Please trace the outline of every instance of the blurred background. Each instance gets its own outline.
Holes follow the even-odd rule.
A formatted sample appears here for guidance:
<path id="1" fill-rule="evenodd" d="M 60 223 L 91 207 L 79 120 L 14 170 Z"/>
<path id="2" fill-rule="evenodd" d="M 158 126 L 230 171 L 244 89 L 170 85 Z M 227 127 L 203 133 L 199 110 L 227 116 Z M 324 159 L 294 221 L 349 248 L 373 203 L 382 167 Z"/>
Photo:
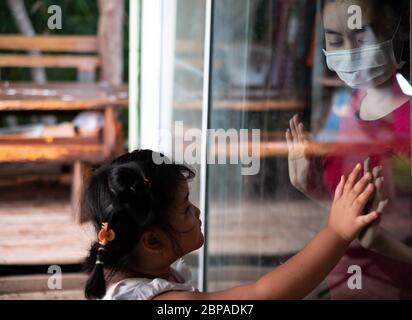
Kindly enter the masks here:
<path id="1" fill-rule="evenodd" d="M 288 172 L 288 151 L 285 132 L 293 115 L 299 114 L 311 140 L 311 157 L 322 165 L 313 169 L 322 174 L 325 155 L 338 152 L 363 158 L 381 153 L 382 147 L 392 143 L 394 136 L 387 132 L 382 137 L 347 134 L 342 130 L 354 91 L 327 68 L 323 51 L 325 44 L 322 1 L 303 0 L 144 0 L 0 0 L 0 224 L 0 299 L 83 299 L 82 287 L 85 277 L 81 270 L 81 263 L 94 236 L 91 227 L 79 211 L 80 195 L 91 169 L 128 150 L 148 148 L 172 155 L 186 151 L 189 143 L 177 144 L 188 130 L 225 129 L 260 129 L 260 171 L 254 176 L 241 175 L 242 164 L 209 164 L 204 161 L 192 165 L 198 175 L 190 185 L 192 201 L 202 209 L 206 242 L 204 248 L 185 257 L 186 262 L 192 267 L 194 283 L 210 292 L 253 281 L 299 251 L 326 224 L 328 211 L 320 202 L 303 194 L 291 185 Z M 411 244 L 412 229 L 410 139 L 410 125 L 406 140 L 409 145 L 404 157 L 387 156 L 391 179 L 388 183 L 403 212 L 402 218 L 390 215 L 385 225 L 405 242 Z M 63 272 L 63 290 L 50 290 L 47 285 L 49 265 L 59 265 Z M 203 134 L 198 142 L 207 155 L 230 157 L 231 145 L 227 140 L 227 150 L 212 149 Z M 325 281 L 307 298 L 312 299 L 330 299 L 330 285 Z M 49 28 L 58 25 L 53 8 L 56 4 L 61 10 L 61 28 Z M 163 131 L 172 132 L 174 140 L 170 141 Z M 410 80 L 408 62 L 403 75 Z M 336 287 L 345 285 L 346 272 Z M 409 41 L 404 53 L 409 61 Z M 183 132 L 174 129 L 183 122 Z M 323 179 L 314 188 L 322 189 Z M 343 298 L 358 298 L 351 293 Z"/>

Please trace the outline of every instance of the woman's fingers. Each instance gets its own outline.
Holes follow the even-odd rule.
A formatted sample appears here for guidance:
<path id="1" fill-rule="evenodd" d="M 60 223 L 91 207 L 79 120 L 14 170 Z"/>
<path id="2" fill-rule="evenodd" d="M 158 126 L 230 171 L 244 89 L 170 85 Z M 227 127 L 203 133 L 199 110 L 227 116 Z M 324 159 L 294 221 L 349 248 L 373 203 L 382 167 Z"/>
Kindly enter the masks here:
<path id="1" fill-rule="evenodd" d="M 301 122 L 298 114 L 296 114 L 293 118 L 293 120 L 295 127 L 297 131 L 299 142 L 302 143 L 305 138 L 305 130 L 303 125 Z"/>
<path id="2" fill-rule="evenodd" d="M 306 139 L 306 135 L 304 125 L 301 123 L 299 123 L 298 128 L 298 134 L 301 141 L 302 142 Z"/>
<path id="3" fill-rule="evenodd" d="M 296 128 L 298 127 L 300 121 L 299 116 L 298 114 L 295 114 L 292 119 Z"/>
<path id="4" fill-rule="evenodd" d="M 293 139 L 294 143 L 297 143 L 298 136 L 297 135 L 297 131 L 295 127 L 295 125 L 293 119 L 293 117 L 290 121 L 290 126 L 291 132 Z"/>
<path id="5" fill-rule="evenodd" d="M 376 189 L 376 196 L 377 200 L 381 200 L 382 198 L 382 187 L 384 179 L 383 177 L 380 177 L 374 180 L 374 184 Z"/>
<path id="6" fill-rule="evenodd" d="M 382 171 L 382 167 L 381 166 L 377 166 L 372 169 L 372 173 L 374 180 L 378 179 L 379 176 Z"/>
<path id="7" fill-rule="evenodd" d="M 291 129 L 287 129 L 285 134 L 287 145 L 289 152 L 291 151 L 293 147 L 293 143 L 292 136 L 290 130 Z"/>
<path id="8" fill-rule="evenodd" d="M 379 203 L 376 211 L 380 213 L 383 213 L 385 208 L 389 202 L 389 201 L 390 200 L 386 199 L 379 202 Z"/>
<path id="9" fill-rule="evenodd" d="M 368 156 L 368 158 L 364 160 L 363 169 L 364 167 L 364 173 L 371 172 L 370 169 L 370 159 Z"/>
<path id="10" fill-rule="evenodd" d="M 346 193 L 347 193 L 352 190 L 353 187 L 361 170 L 362 166 L 359 164 L 358 163 L 349 175 L 347 180 L 345 184 L 343 192 Z"/>
<path id="11" fill-rule="evenodd" d="M 356 220 L 358 227 L 361 229 L 367 226 L 374 221 L 379 218 L 379 213 L 375 211 L 368 214 L 357 217 Z"/>

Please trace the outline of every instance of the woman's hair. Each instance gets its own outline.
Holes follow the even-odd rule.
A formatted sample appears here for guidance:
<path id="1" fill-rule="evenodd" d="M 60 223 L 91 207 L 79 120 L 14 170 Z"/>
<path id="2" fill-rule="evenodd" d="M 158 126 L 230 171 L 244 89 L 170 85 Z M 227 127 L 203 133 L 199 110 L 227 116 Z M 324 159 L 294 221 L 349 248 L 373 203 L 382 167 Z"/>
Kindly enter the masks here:
<path id="1" fill-rule="evenodd" d="M 137 150 L 121 156 L 109 164 L 97 169 L 93 174 L 83 197 L 82 209 L 86 215 L 93 222 L 97 232 L 100 230 L 102 223 L 108 222 L 109 226 L 115 233 L 115 239 L 103 246 L 97 241 L 91 246 L 89 254 L 84 263 L 85 268 L 90 274 L 85 287 L 85 296 L 89 299 L 104 297 L 106 290 L 105 272 L 110 279 L 116 272 L 127 271 L 136 258 L 134 253 L 138 242 L 145 231 L 157 226 L 168 233 L 177 253 L 180 249 L 171 233 L 172 229 L 169 223 L 169 217 L 168 213 L 175 204 L 175 192 L 180 182 L 193 178 L 195 174 L 192 169 L 182 164 L 175 164 L 162 154 L 147 150 Z M 165 159 L 160 165 L 155 163 L 154 159 Z"/>
<path id="2" fill-rule="evenodd" d="M 374 4 L 375 4 L 377 10 L 382 13 L 387 14 L 397 19 L 408 10 L 410 5 L 410 1 L 408 0 L 367 0 L 369 1 Z M 346 0 L 321 0 L 321 9 L 323 9 L 324 8 L 326 4 L 340 1 L 341 2 L 348 1 Z"/>

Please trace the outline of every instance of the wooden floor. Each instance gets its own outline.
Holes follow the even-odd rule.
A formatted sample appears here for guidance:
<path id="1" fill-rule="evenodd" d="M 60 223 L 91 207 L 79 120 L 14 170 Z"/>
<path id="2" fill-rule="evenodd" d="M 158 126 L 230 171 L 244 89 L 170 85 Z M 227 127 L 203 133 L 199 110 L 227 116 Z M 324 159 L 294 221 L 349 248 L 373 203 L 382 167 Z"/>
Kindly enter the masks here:
<path id="1" fill-rule="evenodd" d="M 26 275 L 0 277 L 0 300 L 19 300 L 23 299 L 38 300 L 70 299 L 71 300 L 84 300 L 83 288 L 86 280 L 86 275 L 81 273 L 63 273 L 61 281 L 54 289 L 48 286 L 50 275 L 48 274 Z"/>
<path id="2" fill-rule="evenodd" d="M 69 188 L 58 185 L 49 185 L 42 183 L 19 187 L 0 187 L 0 265 L 39 265 L 62 264 L 73 264 L 80 263 L 85 256 L 94 237 L 91 226 L 87 224 L 79 225 L 74 222 L 69 201 Z"/>
<path id="3" fill-rule="evenodd" d="M 0 299 L 84 299 L 83 291 L 86 275 L 80 272 L 70 273 L 62 272 L 62 290 L 50 290 L 47 284 L 50 274 L 45 273 L 39 274 L 31 271 L 33 267 L 56 265 L 63 266 L 80 264 L 87 254 L 89 247 L 95 236 L 91 224 L 80 225 L 75 223 L 70 204 L 70 188 L 69 184 L 47 179 L 41 179 L 36 182 L 26 181 L 8 184 L 4 171 L 0 186 Z M 20 270 L 23 267 L 28 274 L 13 274 L 14 270 Z M 46 177 L 52 177 L 49 172 Z"/>

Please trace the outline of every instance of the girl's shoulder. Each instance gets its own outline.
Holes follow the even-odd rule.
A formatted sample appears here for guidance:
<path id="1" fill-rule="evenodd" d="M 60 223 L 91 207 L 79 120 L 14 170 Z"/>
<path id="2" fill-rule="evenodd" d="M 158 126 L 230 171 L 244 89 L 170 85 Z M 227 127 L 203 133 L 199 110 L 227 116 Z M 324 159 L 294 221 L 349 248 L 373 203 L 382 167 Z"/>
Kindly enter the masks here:
<path id="1" fill-rule="evenodd" d="M 154 278 L 155 279 L 143 278 L 131 278 L 122 280 L 110 286 L 107 290 L 106 294 L 103 298 L 103 300 L 149 300 L 162 293 L 169 291 L 197 291 L 191 284 L 191 273 L 190 269 L 181 258 L 171 266 L 174 273 L 170 279 Z"/>

